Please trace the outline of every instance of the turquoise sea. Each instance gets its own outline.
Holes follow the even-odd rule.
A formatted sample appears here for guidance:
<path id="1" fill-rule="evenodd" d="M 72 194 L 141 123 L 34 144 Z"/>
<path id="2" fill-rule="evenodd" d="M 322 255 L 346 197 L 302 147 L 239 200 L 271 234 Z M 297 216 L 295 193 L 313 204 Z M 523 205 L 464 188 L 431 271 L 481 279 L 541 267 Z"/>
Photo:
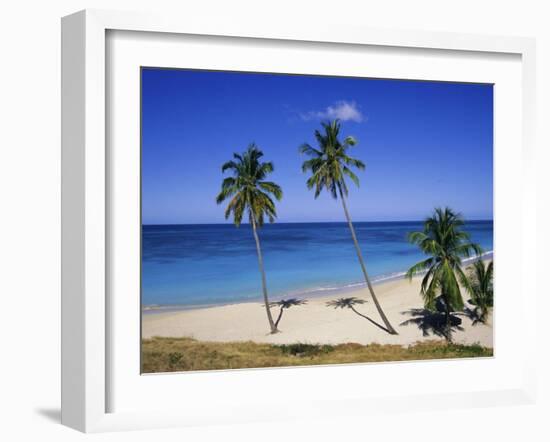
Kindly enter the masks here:
<path id="1" fill-rule="evenodd" d="M 185 308 L 259 300 L 261 296 L 261 282 L 254 239 L 249 225 L 238 228 L 231 224 L 205 224 L 201 225 L 144 225 L 142 229 L 142 305 L 146 310 L 152 307 Z M 343 223 L 278 223 L 265 226 L 259 231 L 266 269 L 269 294 L 272 299 L 294 296 L 313 296 L 363 285 L 362 275 L 347 224 Z M 421 221 L 401 222 L 360 222 L 354 223 L 370 276 L 377 282 L 400 276 L 411 265 L 423 258 L 417 247 L 407 243 L 407 233 L 422 229 Z M 488 252 L 493 250 L 493 221 L 469 221 L 465 227 L 475 242 Z"/>

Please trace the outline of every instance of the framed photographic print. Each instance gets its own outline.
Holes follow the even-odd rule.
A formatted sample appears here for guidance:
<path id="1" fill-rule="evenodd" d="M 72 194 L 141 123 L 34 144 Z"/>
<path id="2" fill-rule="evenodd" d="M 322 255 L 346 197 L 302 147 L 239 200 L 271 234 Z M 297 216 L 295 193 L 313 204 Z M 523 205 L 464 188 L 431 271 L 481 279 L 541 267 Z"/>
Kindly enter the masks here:
<path id="1" fill-rule="evenodd" d="M 142 134 L 141 185 L 142 229 L 141 237 L 142 367 L 143 373 L 160 372 L 489 356 L 493 356 L 493 84 L 485 84 L 175 69 L 143 67 L 141 71 Z"/>
<path id="2" fill-rule="evenodd" d="M 165 17 L 87 10 L 63 19 L 63 423 L 83 431 L 251 421 L 402 410 L 410 406 L 439 408 L 516 403 L 532 401 L 534 378 L 529 339 L 535 328 L 523 309 L 536 294 L 525 261 L 535 246 L 531 215 L 534 186 L 528 173 L 533 141 L 534 49 L 530 39 L 334 28 L 330 30 L 257 27 L 253 24 L 181 23 Z M 284 400 L 270 394 L 276 384 L 289 385 Z"/>

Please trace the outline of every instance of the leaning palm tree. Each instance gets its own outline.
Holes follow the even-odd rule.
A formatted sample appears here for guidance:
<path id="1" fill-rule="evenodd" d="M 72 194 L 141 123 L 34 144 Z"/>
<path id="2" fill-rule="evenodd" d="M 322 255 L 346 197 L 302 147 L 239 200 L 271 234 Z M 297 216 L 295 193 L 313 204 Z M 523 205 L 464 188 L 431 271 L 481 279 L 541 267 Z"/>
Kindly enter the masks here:
<path id="1" fill-rule="evenodd" d="M 486 267 L 482 260 L 478 260 L 468 269 L 467 281 L 462 281 L 463 285 L 467 288 L 471 298 L 468 302 L 475 306 L 474 311 L 476 319 L 475 323 L 479 322 L 486 323 L 490 307 L 493 307 L 493 261 L 489 262 Z"/>
<path id="2" fill-rule="evenodd" d="M 261 162 L 264 153 L 252 142 L 244 153 L 240 154 L 234 153 L 233 160 L 226 162 L 222 167 L 222 173 L 230 170 L 233 176 L 223 179 L 221 190 L 215 201 L 220 204 L 227 199 L 231 198 L 224 213 L 227 220 L 232 214 L 234 223 L 239 228 L 244 215 L 246 214 L 250 223 L 255 241 L 262 284 L 264 303 L 271 333 L 277 333 L 277 327 L 272 318 L 268 296 L 266 278 L 258 230 L 263 224 L 266 217 L 270 222 L 274 222 L 276 215 L 276 208 L 272 197 L 280 201 L 282 197 L 282 190 L 276 183 L 264 180 L 273 171 L 275 166 L 270 162 Z"/>
<path id="3" fill-rule="evenodd" d="M 278 316 L 275 322 L 275 327 L 277 327 L 283 315 L 284 310 L 290 308 L 294 306 L 298 306 L 306 304 L 308 300 L 302 300 L 295 298 L 288 299 L 282 299 L 279 301 L 270 303 L 270 307 L 279 307 L 280 311 Z"/>
<path id="4" fill-rule="evenodd" d="M 336 309 L 344 309 L 346 308 L 352 310 L 356 314 L 366 319 L 373 324 L 378 327 L 387 332 L 389 331 L 384 327 L 376 322 L 368 316 L 363 314 L 356 310 L 355 306 L 368 302 L 360 298 L 352 297 L 348 297 L 346 298 L 339 298 L 335 300 L 329 301 L 326 303 L 327 307 L 332 307 Z"/>
<path id="5" fill-rule="evenodd" d="M 445 315 L 445 336 L 448 341 L 452 341 L 451 330 L 451 312 L 462 310 L 464 305 L 459 284 L 459 280 L 465 284 L 465 288 L 468 289 L 468 281 L 462 267 L 462 259 L 469 257 L 473 254 L 480 255 L 482 251 L 479 245 L 471 242 L 469 234 L 462 229 L 464 221 L 460 214 L 456 213 L 450 208 L 436 208 L 432 216 L 425 220 L 423 230 L 409 233 L 408 238 L 411 243 L 419 246 L 420 250 L 430 257 L 412 266 L 406 274 L 410 281 L 415 274 L 425 273 L 421 283 L 421 293 L 426 309 L 431 311 L 442 310 Z"/>
<path id="6" fill-rule="evenodd" d="M 327 190 L 334 199 L 340 198 L 349 227 L 360 265 L 367 285 L 377 310 L 385 325 L 389 334 L 397 334 L 384 313 L 375 294 L 373 287 L 369 278 L 346 202 L 348 194 L 348 188 L 345 178 L 346 176 L 359 186 L 359 179 L 351 169 L 365 170 L 365 166 L 363 162 L 348 155 L 348 149 L 358 143 L 352 136 L 345 137 L 342 142 L 339 138 L 341 125 L 337 119 L 331 122 L 322 123 L 323 131 L 316 130 L 314 134 L 318 144 L 318 149 L 306 143 L 300 146 L 300 152 L 311 158 L 303 162 L 302 168 L 303 172 L 311 171 L 311 175 L 307 181 L 307 189 L 315 189 L 314 198 L 318 197 L 323 189 Z"/>

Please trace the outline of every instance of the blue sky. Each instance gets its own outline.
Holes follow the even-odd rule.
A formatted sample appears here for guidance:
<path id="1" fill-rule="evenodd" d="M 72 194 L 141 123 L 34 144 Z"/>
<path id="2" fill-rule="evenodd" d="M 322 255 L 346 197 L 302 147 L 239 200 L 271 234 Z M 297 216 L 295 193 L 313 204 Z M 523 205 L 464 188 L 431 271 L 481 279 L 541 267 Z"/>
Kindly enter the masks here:
<path id="1" fill-rule="evenodd" d="M 278 204 L 278 222 L 344 221 L 341 204 L 324 194 L 315 200 L 305 184 L 306 177 L 300 167 L 304 158 L 299 155 L 298 146 L 305 142 L 314 144 L 313 132 L 326 118 L 341 118 L 344 136 L 353 135 L 359 142 L 350 154 L 366 162 L 366 170 L 358 173 L 362 184 L 359 188 L 350 183 L 349 207 L 354 221 L 423 220 L 436 206 L 447 205 L 462 213 L 467 219 L 491 219 L 493 214 L 493 87 L 488 85 L 331 77 L 322 77 L 157 69 L 142 69 L 142 212 L 144 224 L 224 223 L 223 208 L 214 202 L 222 181 L 221 166 L 235 152 L 244 151 L 250 142 L 257 143 L 276 168 L 270 179 L 282 185 L 285 197 Z"/>

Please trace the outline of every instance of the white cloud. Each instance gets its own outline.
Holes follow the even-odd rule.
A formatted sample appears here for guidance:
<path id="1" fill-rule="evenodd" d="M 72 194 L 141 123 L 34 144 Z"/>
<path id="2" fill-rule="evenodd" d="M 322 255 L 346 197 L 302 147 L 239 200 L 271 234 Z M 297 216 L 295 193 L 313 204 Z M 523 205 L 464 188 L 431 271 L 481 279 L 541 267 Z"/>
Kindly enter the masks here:
<path id="1" fill-rule="evenodd" d="M 329 106 L 324 110 L 320 111 L 311 111 L 304 113 L 300 113 L 300 117 L 305 121 L 316 119 L 338 119 L 342 121 L 353 121 L 359 123 L 366 120 L 366 119 L 361 112 L 357 104 L 353 101 L 350 102 L 343 100 L 335 103 Z"/>

